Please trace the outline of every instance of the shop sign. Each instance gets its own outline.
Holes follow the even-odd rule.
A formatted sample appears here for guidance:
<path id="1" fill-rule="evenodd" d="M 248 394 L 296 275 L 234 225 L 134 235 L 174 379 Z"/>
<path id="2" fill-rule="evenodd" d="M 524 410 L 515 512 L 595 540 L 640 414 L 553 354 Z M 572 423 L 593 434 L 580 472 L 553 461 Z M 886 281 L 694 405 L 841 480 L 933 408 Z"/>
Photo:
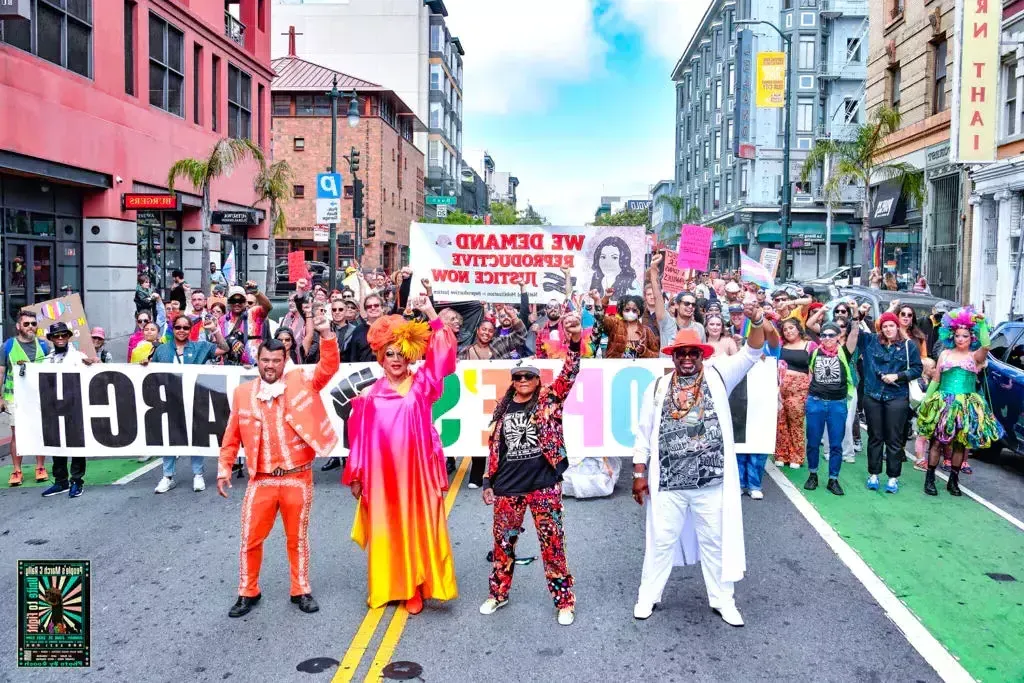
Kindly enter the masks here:
<path id="1" fill-rule="evenodd" d="M 31 19 L 31 7 L 30 9 L 31 0 L 0 0 L 0 19 L 9 20 L 23 19 L 27 21 Z"/>
<path id="2" fill-rule="evenodd" d="M 258 225 L 259 222 L 255 211 L 250 211 L 244 210 L 242 211 L 212 211 L 211 223 L 221 225 L 243 225 L 247 226 L 254 225 Z"/>
<path id="3" fill-rule="evenodd" d="M 144 209 L 155 210 L 178 210 L 178 196 L 174 194 L 127 193 L 123 193 L 122 198 L 123 210 L 140 210 Z"/>
<path id="4" fill-rule="evenodd" d="M 786 54 L 782 52 L 759 52 L 756 57 L 756 90 L 755 103 L 757 108 L 781 108 L 785 105 L 786 65 Z"/>
<path id="5" fill-rule="evenodd" d="M 998 87 L 1000 65 L 1000 45 L 1003 3 L 983 0 L 957 0 L 955 8 L 956 28 L 954 35 L 959 44 L 956 54 L 953 88 L 954 98 L 951 119 L 951 140 L 954 144 L 950 162 L 994 162 L 996 158 L 996 130 L 999 104 Z"/>
<path id="6" fill-rule="evenodd" d="M 319 243 L 327 243 L 329 240 L 329 229 L 327 225 L 320 224 L 313 227 L 313 241 Z"/>

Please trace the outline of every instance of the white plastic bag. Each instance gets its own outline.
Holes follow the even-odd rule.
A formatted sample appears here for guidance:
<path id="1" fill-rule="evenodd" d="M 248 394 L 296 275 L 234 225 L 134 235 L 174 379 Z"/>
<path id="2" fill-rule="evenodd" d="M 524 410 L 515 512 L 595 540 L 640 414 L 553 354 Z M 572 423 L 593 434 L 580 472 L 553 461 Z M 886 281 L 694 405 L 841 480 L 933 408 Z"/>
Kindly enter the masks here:
<path id="1" fill-rule="evenodd" d="M 570 496 L 581 499 L 585 498 L 604 497 L 611 495 L 621 472 L 622 464 L 622 458 L 616 457 L 605 457 L 603 458 L 584 458 L 579 462 L 570 466 L 563 475 L 563 495 Z"/>

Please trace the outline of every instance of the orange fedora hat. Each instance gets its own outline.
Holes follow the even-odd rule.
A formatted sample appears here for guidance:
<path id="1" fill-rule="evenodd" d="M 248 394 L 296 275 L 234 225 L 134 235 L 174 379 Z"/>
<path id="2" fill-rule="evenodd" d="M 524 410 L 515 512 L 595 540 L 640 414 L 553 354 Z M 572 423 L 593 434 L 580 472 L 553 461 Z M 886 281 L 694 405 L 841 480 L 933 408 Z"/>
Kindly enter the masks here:
<path id="1" fill-rule="evenodd" d="M 715 348 L 702 342 L 697 332 L 691 329 L 681 329 L 677 333 L 672 343 L 666 347 L 662 348 L 661 353 L 671 356 L 677 348 L 693 347 L 700 348 L 703 353 L 703 357 L 706 359 L 712 356 Z"/>

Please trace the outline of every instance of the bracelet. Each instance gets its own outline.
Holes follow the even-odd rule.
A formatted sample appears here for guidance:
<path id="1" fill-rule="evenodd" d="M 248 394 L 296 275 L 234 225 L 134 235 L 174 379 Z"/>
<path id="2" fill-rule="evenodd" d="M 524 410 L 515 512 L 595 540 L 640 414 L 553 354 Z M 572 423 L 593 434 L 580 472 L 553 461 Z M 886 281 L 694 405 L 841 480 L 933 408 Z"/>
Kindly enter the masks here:
<path id="1" fill-rule="evenodd" d="M 640 479 L 645 479 L 648 477 L 647 476 L 646 472 L 634 472 L 632 473 L 634 481 L 635 480 Z"/>
<path id="2" fill-rule="evenodd" d="M 760 320 L 755 322 L 756 321 L 751 321 L 751 323 L 752 327 L 759 328 L 763 326 L 765 319 L 763 315 Z"/>

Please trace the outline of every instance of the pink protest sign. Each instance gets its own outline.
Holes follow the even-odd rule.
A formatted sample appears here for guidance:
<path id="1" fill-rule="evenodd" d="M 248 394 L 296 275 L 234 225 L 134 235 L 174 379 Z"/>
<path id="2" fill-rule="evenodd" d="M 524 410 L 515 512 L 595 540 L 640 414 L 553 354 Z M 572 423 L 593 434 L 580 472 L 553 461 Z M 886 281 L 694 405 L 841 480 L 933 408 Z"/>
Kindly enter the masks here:
<path id="1" fill-rule="evenodd" d="M 707 271 L 710 258 L 710 251 L 714 232 L 712 228 L 695 225 L 682 225 L 678 251 L 678 259 L 676 265 L 679 269 L 693 269 L 699 271 Z"/>
<path id="2" fill-rule="evenodd" d="M 677 254 L 671 250 L 664 252 L 663 272 L 661 283 L 662 291 L 671 295 L 674 295 L 684 290 L 688 276 L 687 272 L 677 267 Z"/>

